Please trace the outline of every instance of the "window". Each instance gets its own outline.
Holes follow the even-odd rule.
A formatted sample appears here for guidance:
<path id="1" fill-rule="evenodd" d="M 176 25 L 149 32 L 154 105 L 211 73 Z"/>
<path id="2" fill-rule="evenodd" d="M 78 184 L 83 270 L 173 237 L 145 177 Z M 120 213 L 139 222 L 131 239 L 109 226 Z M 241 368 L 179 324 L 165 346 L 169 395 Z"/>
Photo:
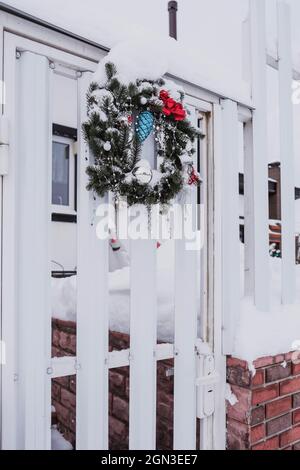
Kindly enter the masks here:
<path id="1" fill-rule="evenodd" d="M 70 200 L 70 145 L 66 143 L 61 142 L 53 141 L 52 150 L 52 204 L 56 205 L 65 206 L 69 206 Z"/>
<path id="2" fill-rule="evenodd" d="M 75 139 L 57 135 L 53 135 L 52 148 L 52 220 L 59 221 L 65 221 L 76 222 L 76 156 L 74 150 Z"/>

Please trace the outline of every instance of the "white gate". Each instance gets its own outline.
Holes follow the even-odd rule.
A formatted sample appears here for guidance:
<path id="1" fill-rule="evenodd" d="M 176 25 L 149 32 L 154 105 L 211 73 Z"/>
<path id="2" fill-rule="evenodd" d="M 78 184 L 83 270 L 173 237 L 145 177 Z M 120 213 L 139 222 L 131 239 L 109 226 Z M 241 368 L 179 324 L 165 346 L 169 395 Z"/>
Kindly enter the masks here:
<path id="1" fill-rule="evenodd" d="M 109 352 L 108 340 L 109 326 L 108 309 L 108 242 L 96 237 L 94 208 L 107 202 L 95 199 L 86 189 L 87 178 L 85 170 L 90 158 L 89 151 L 80 133 L 81 124 L 86 118 L 85 94 L 96 63 L 5 32 L 4 76 L 7 83 L 7 94 L 4 112 L 10 123 L 10 151 L 9 174 L 4 177 L 3 198 L 3 265 L 2 336 L 7 348 L 7 363 L 2 368 L 2 448 L 49 449 L 51 421 L 51 379 L 77 374 L 76 414 L 76 449 L 106 449 L 108 445 L 108 385 L 109 369 L 130 366 L 129 445 L 130 449 L 154 449 L 156 438 L 156 361 L 174 358 L 174 449 L 196 449 L 196 417 L 201 419 L 201 448 L 223 448 L 225 437 L 225 401 L 224 397 L 225 367 L 221 349 L 221 309 L 215 305 L 214 272 L 220 262 L 213 257 L 214 248 L 220 257 L 219 226 L 213 237 L 214 213 L 218 216 L 218 194 L 214 191 L 213 176 L 218 176 L 218 161 L 214 162 L 213 147 L 218 158 L 222 121 L 222 109 L 188 96 L 188 104 L 195 124 L 202 123 L 205 137 L 201 152 L 205 184 L 201 197 L 208 209 L 204 217 L 206 226 L 202 259 L 202 297 L 201 340 L 197 330 L 197 266 L 195 252 L 186 250 L 186 240 L 177 240 L 175 244 L 175 344 L 158 344 L 156 330 L 156 241 L 131 240 L 131 295 L 130 350 Z M 51 358 L 50 271 L 49 235 L 50 231 L 51 129 L 52 77 L 57 68 L 65 68 L 78 85 L 78 127 L 79 131 L 78 162 L 77 337 L 77 357 Z M 237 105 L 232 104 L 228 109 L 238 119 Z M 214 351 L 219 375 L 214 371 Z M 212 140 L 213 128 L 219 139 Z"/>

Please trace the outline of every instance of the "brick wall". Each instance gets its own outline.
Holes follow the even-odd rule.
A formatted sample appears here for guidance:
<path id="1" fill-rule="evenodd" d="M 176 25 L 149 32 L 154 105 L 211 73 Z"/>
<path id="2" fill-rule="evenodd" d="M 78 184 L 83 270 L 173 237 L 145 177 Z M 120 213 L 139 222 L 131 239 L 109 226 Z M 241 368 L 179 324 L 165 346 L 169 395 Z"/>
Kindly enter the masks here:
<path id="1" fill-rule="evenodd" d="M 249 370 L 247 362 L 231 358 L 227 358 L 227 380 L 238 401 L 234 406 L 227 404 L 227 443 L 228 449 L 235 450 L 300 450 L 300 365 L 292 364 L 290 353 L 271 357 L 261 358 L 254 362 L 256 373 L 253 377 Z"/>
<path id="2" fill-rule="evenodd" d="M 109 449 L 114 450 L 128 450 L 129 392 L 129 367 L 109 371 Z M 172 450 L 173 432 L 173 376 L 168 373 L 173 367 L 173 360 L 158 362 L 157 375 L 158 390 L 157 395 L 157 450 Z M 76 413 L 76 376 L 57 378 L 52 380 L 52 403 L 56 411 L 54 418 L 59 429 L 68 441 L 75 447 Z M 52 324 L 52 355 L 59 357 L 67 355 L 76 355 L 76 323 L 53 319 Z M 120 350 L 129 348 L 129 339 L 128 335 L 114 332 L 110 332 L 109 337 L 110 350 Z"/>

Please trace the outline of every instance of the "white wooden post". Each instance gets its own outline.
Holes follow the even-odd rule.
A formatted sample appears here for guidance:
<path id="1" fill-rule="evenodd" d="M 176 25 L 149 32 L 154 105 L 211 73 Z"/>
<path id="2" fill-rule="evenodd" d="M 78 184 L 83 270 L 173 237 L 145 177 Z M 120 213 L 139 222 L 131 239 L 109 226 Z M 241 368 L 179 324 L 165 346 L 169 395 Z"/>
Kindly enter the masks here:
<path id="1" fill-rule="evenodd" d="M 155 449 L 156 425 L 156 359 L 155 354 L 157 339 L 157 315 L 156 274 L 156 240 L 147 239 L 131 239 L 130 249 L 131 297 L 130 332 L 130 381 L 129 422 L 129 448 L 136 450 L 148 450 Z M 139 206 L 135 209 L 140 212 L 140 220 L 146 234 L 149 233 L 147 208 Z"/>
<path id="2" fill-rule="evenodd" d="M 293 113 L 291 95 L 293 75 L 292 68 L 292 52 L 291 31 L 290 8 L 285 2 L 279 2 L 278 7 L 278 43 L 279 65 L 279 102 L 280 136 L 281 174 L 281 204 L 282 226 L 282 302 L 285 304 L 291 304 L 295 302 L 296 286 L 295 247 L 295 208 L 294 155 L 293 126 Z"/>
<path id="3" fill-rule="evenodd" d="M 108 448 L 108 240 L 101 240 L 96 237 L 96 219 L 92 209 L 106 202 L 98 200 L 94 201 L 93 196 L 86 188 L 88 180 L 86 169 L 90 162 L 90 154 L 81 132 L 82 123 L 87 119 L 86 110 L 86 93 L 91 77 L 91 73 L 85 73 L 78 81 L 78 96 L 79 110 L 78 129 L 79 133 L 78 174 L 78 228 L 77 235 L 78 239 L 77 264 L 77 399 L 76 432 L 76 448 L 82 450 L 99 450 Z"/>
<path id="4" fill-rule="evenodd" d="M 253 266 L 255 283 L 254 290 L 255 303 L 258 309 L 266 311 L 269 309 L 269 234 L 268 223 L 269 219 L 268 212 L 268 186 L 267 137 L 267 104 L 266 65 L 265 0 L 250 0 L 250 7 L 251 54 L 252 76 L 252 97 L 255 108 L 253 112 L 253 180 L 252 184 L 253 200 L 253 205 L 254 239 L 252 256 L 254 260 Z"/>
<path id="5" fill-rule="evenodd" d="M 50 290 L 51 267 L 50 262 L 50 245 L 49 240 L 50 232 L 51 139 L 51 132 L 49 102 L 50 71 L 48 58 L 24 51 L 20 59 L 19 66 L 20 80 L 18 90 L 18 141 L 17 158 L 15 170 L 18 176 L 17 206 L 18 216 L 16 230 L 18 230 L 18 286 L 16 294 L 17 298 L 20 374 L 19 379 L 19 404 L 18 423 L 21 449 L 50 449 L 51 404 L 50 377 L 46 372 L 50 364 L 51 340 Z"/>
<path id="6" fill-rule="evenodd" d="M 197 336 L 197 284 L 197 257 L 198 253 L 192 250 L 187 250 L 187 242 L 184 232 L 182 238 L 175 241 L 175 327 L 174 350 L 175 359 L 174 362 L 174 450 L 193 450 L 196 446 L 196 387 L 195 385 L 196 377 L 195 345 Z M 190 198 L 186 201 L 186 205 L 194 203 L 191 194 Z M 180 220 L 176 222 L 183 225 L 184 218 L 179 213 Z"/>
<path id="7" fill-rule="evenodd" d="M 229 99 L 222 101 L 223 135 L 223 147 L 222 170 L 223 191 L 222 198 L 223 202 L 222 211 L 222 275 L 223 297 L 223 354 L 232 354 L 234 336 L 234 331 L 239 313 L 240 289 L 240 251 L 239 228 L 239 189 L 238 172 L 239 166 L 238 143 L 238 113 L 237 104 Z"/>

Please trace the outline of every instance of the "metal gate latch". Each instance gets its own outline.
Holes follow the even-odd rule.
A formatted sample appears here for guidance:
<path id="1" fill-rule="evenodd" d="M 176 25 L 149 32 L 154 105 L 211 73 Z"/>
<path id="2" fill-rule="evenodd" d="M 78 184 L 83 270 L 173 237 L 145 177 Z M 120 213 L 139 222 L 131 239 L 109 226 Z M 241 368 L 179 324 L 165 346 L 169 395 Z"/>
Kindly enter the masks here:
<path id="1" fill-rule="evenodd" d="M 197 377 L 196 381 L 197 393 L 197 418 L 202 419 L 207 418 L 213 414 L 215 409 L 215 388 L 220 379 L 219 375 L 215 369 L 214 357 L 208 344 L 197 340 L 196 348 L 197 366 Z"/>
<path id="2" fill-rule="evenodd" d="M 2 115 L 1 117 L 0 115 L 0 176 L 3 176 L 8 174 L 8 165 L 9 143 L 9 132 L 8 119 Z"/>

